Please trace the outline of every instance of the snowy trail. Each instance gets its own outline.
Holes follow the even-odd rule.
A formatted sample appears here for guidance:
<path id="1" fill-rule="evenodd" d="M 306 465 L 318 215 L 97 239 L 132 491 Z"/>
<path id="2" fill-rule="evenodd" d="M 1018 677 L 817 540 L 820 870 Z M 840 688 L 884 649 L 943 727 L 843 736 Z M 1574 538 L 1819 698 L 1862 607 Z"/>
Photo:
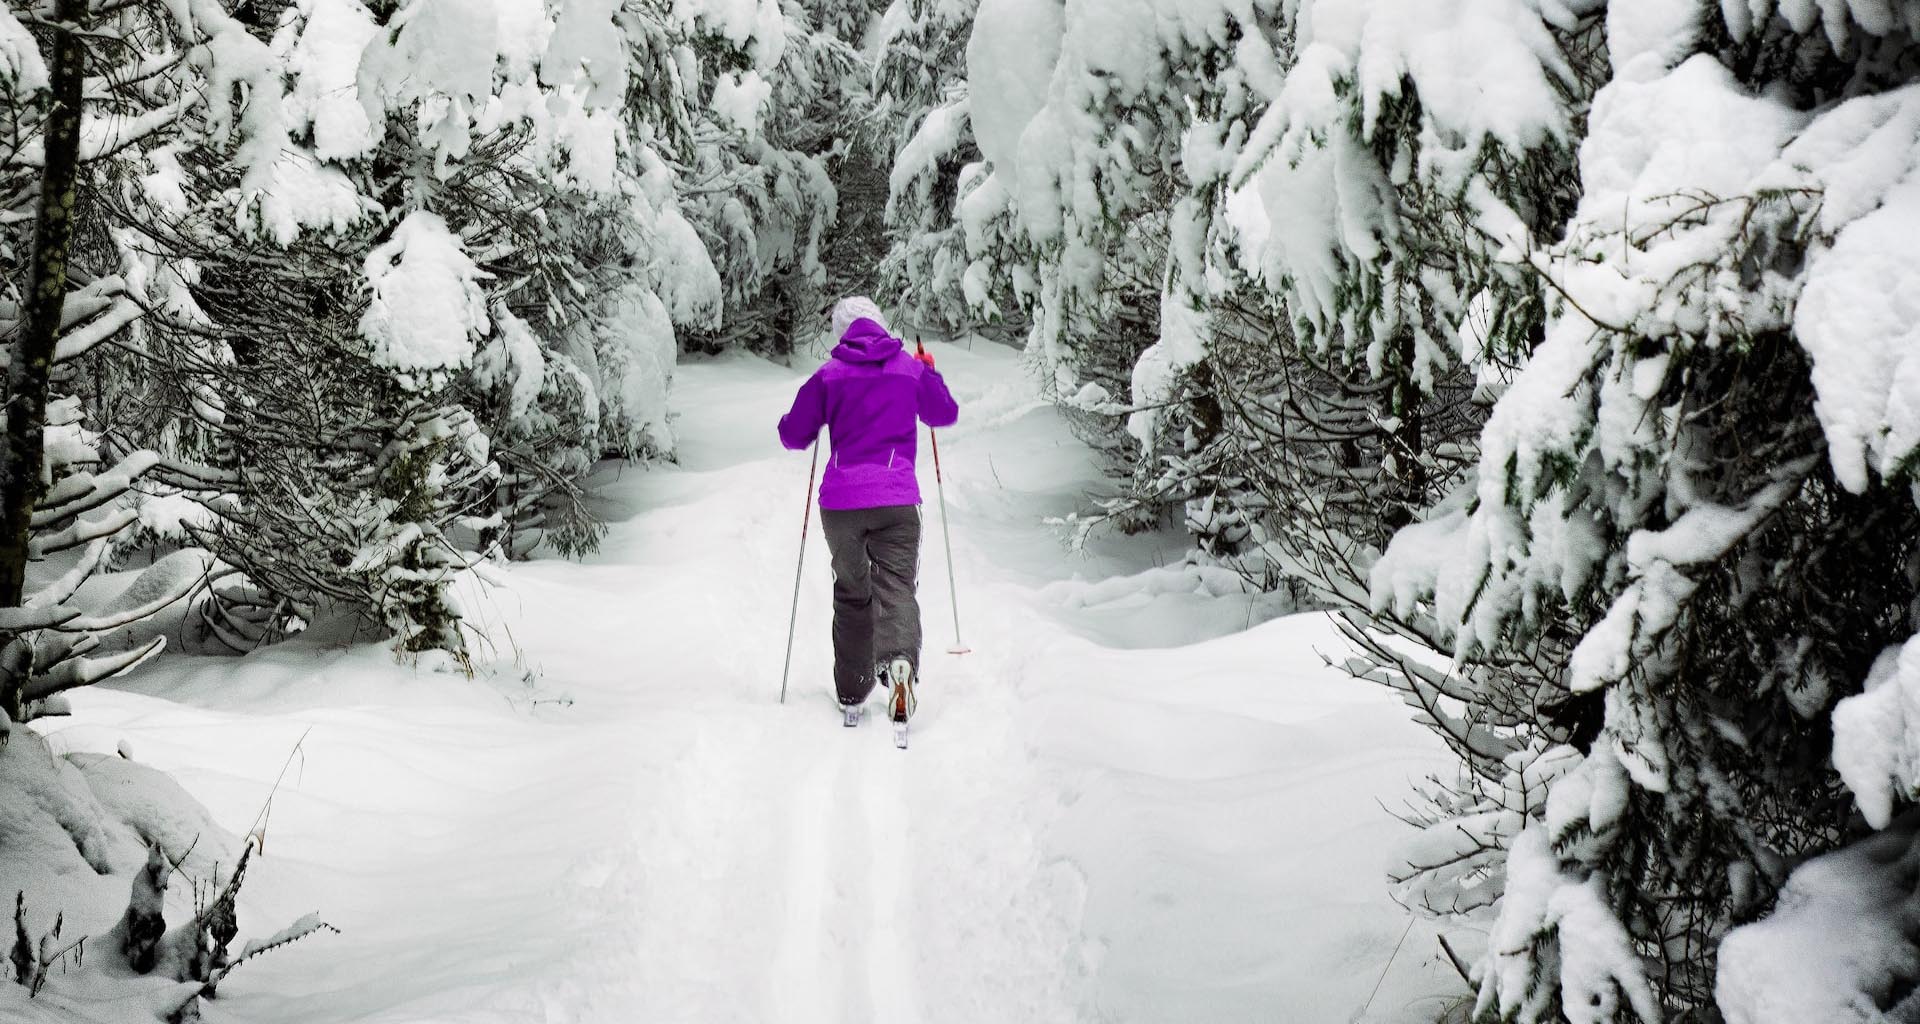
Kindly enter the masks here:
<path id="1" fill-rule="evenodd" d="M 779 980 L 769 994 L 771 1017 L 805 1021 L 833 1019 L 838 1009 L 838 980 L 823 969 L 826 908 L 835 888 L 831 883 L 830 821 L 834 807 L 834 789 L 845 774 L 846 756 L 835 754 L 808 771 L 792 804 L 786 848 L 790 866 L 784 896 L 788 908 L 774 976 Z"/>
<path id="2" fill-rule="evenodd" d="M 913 854 L 907 840 L 913 829 L 903 781 L 908 770 L 881 722 L 868 721 L 859 734 L 843 736 L 802 772 L 787 812 L 783 850 L 788 862 L 783 893 L 786 911 L 763 1019 L 801 1024 L 832 1022 L 879 1022 L 917 1024 L 922 1019 L 917 1004 L 908 887 Z"/>
<path id="3" fill-rule="evenodd" d="M 912 826 L 899 771 L 880 770 L 871 774 L 863 787 L 863 810 L 867 824 L 865 848 L 872 863 L 869 886 L 862 887 L 871 903 L 867 968 L 874 1020 L 904 1024 L 917 1024 L 921 1021 L 913 969 L 913 923 L 908 913 L 906 884 L 911 864 L 905 837 L 911 833 Z"/>
<path id="4" fill-rule="evenodd" d="M 1400 827 L 1380 810 L 1444 759 L 1393 698 L 1327 670 L 1317 651 L 1338 649 L 1333 629 L 1313 615 L 1269 621 L 1245 595 L 1212 596 L 1177 568 L 1179 541 L 1117 538 L 1085 556 L 1067 556 L 1039 518 L 1071 512 L 1100 482 L 1058 417 L 1035 400 L 1015 352 L 984 345 L 935 347 L 963 405 L 963 423 L 941 437 L 969 656 L 949 657 L 953 621 L 926 452 L 925 679 L 912 750 L 897 752 L 877 711 L 857 732 L 841 729 L 830 698 L 829 575 L 816 521 L 808 550 L 789 702 L 776 701 L 807 458 L 778 451 L 771 433 L 800 373 L 741 356 L 683 366 L 678 383 L 680 466 L 610 473 L 602 488 L 612 531 L 594 558 L 517 565 L 466 601 L 497 642 L 495 671 L 480 679 L 396 667 L 381 650 L 315 638 L 238 660 L 176 658 L 122 687 L 81 692 L 78 722 L 55 738 L 63 748 L 111 751 L 120 740 L 179 778 L 235 833 L 246 829 L 296 738 L 312 730 L 273 807 L 270 844 L 242 897 L 242 934 L 266 933 L 313 909 L 344 930 L 249 965 L 230 980 L 207 1020 L 307 1024 L 731 1022 L 1351 1022 L 1385 970 L 1369 1021 L 1430 1020 L 1456 986 L 1436 966 L 1428 925 L 1388 967 L 1406 918 L 1384 895 L 1385 848 Z"/>

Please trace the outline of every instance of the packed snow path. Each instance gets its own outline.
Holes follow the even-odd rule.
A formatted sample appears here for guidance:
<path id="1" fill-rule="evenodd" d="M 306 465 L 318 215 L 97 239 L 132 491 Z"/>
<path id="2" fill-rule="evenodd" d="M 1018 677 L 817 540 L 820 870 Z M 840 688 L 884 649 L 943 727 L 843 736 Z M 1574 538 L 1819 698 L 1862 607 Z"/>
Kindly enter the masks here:
<path id="1" fill-rule="evenodd" d="M 174 773 L 235 834 L 247 831 L 295 742 L 306 736 L 276 797 L 242 903 L 243 938 L 316 910 L 343 929 L 245 966 L 209 1008 L 209 1021 L 351 1022 L 1340 1022 L 1354 1020 L 1385 972 L 1367 1020 L 1433 1020 L 1461 986 L 1438 966 L 1431 925 L 1409 921 L 1385 896 L 1387 847 L 1403 828 L 1387 814 L 1443 757 L 1393 697 L 1323 666 L 1340 641 L 1318 615 L 1268 620 L 1257 598 L 1209 595 L 1195 571 L 1178 567 L 1178 539 L 1110 539 L 1092 555 L 1067 555 L 1040 519 L 1073 511 L 1099 483 L 1086 450 L 1034 395 L 1017 352 L 983 344 L 934 348 L 964 410 L 961 425 L 941 434 L 968 656 L 947 656 L 953 624 L 928 455 L 921 457 L 927 500 L 922 592 L 928 651 L 912 750 L 895 751 L 883 720 L 844 731 L 829 697 L 829 578 L 817 524 L 808 551 L 790 698 L 776 702 L 808 458 L 779 450 L 772 429 L 803 373 L 742 356 L 682 366 L 676 386 L 679 466 L 609 472 L 602 488 L 613 529 L 594 558 L 517 565 L 466 599 L 495 646 L 483 679 L 397 667 L 381 649 L 313 638 L 237 660 L 177 658 L 114 688 L 84 692 L 57 749 L 116 749 Z"/>

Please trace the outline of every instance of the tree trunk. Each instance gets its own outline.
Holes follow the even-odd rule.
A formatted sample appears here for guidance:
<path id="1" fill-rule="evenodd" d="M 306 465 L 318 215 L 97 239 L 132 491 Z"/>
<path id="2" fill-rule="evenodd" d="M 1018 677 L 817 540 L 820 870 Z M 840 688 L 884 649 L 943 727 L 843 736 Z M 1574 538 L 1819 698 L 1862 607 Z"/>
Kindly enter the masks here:
<path id="1" fill-rule="evenodd" d="M 1427 469 L 1421 460 L 1424 453 L 1422 405 L 1426 397 L 1413 377 L 1416 348 L 1414 337 L 1409 330 L 1403 329 L 1394 341 L 1395 355 L 1392 365 L 1393 385 L 1390 395 L 1390 413 L 1396 420 L 1388 450 L 1394 457 L 1396 487 L 1382 520 L 1388 529 L 1380 541 L 1383 547 L 1392 534 L 1415 520 L 1426 505 Z"/>
<path id="2" fill-rule="evenodd" d="M 41 477 L 48 384 L 67 287 L 67 268 L 78 167 L 85 49 L 77 30 L 86 12 L 86 0 L 57 0 L 50 66 L 50 106 L 44 134 L 44 154 L 29 284 L 21 331 L 15 342 L 8 367 L 4 460 L 0 470 L 0 607 L 19 607 L 23 601 L 32 509 L 45 490 Z M 25 672 L 0 681 L 0 707 L 17 716 Z"/>

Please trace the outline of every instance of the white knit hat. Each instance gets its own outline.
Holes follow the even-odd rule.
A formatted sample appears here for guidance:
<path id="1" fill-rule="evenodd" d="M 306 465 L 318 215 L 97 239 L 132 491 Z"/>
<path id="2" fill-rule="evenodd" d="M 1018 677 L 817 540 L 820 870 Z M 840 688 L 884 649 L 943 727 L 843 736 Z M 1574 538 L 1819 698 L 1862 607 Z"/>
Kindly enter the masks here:
<path id="1" fill-rule="evenodd" d="M 851 324 L 857 319 L 867 319 L 872 320 L 891 333 L 880 309 L 871 299 L 863 296 L 855 296 L 841 299 L 834 307 L 831 318 L 833 338 L 837 340 L 844 337 Z"/>

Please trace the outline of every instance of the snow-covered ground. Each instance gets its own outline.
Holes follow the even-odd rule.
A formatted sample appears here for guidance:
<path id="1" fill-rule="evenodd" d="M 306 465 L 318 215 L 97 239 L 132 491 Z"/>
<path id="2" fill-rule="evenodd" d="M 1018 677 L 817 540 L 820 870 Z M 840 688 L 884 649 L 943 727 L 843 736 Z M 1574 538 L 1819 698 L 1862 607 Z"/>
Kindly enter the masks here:
<path id="1" fill-rule="evenodd" d="M 247 833 L 285 767 L 240 904 L 242 942 L 315 911 L 340 928 L 242 966 L 206 1008 L 209 1022 L 651 1022 L 1434 1021 L 1464 987 L 1438 960 L 1433 928 L 1390 903 L 1382 873 L 1401 826 L 1386 811 L 1448 758 L 1393 697 L 1323 665 L 1341 642 L 1322 616 L 1269 617 L 1261 603 L 1178 566 L 1177 538 L 1106 538 L 1089 555 L 1066 554 L 1039 519 L 1071 511 L 1099 482 L 1060 419 L 1035 398 L 1016 352 L 982 343 L 934 346 L 964 414 L 942 438 L 964 637 L 974 653 L 950 657 L 953 623 L 928 456 L 920 459 L 929 502 L 922 588 L 929 652 L 912 750 L 897 752 L 880 723 L 849 734 L 830 707 L 827 560 L 817 530 L 809 546 L 790 698 L 777 703 L 808 459 L 778 450 L 772 425 L 804 373 L 741 355 L 683 366 L 675 386 L 681 465 L 607 473 L 602 490 L 614 528 L 597 557 L 516 565 L 466 597 L 496 647 L 484 678 L 400 668 L 380 648 L 314 636 L 242 659 L 173 657 L 120 683 L 75 694 L 75 717 L 48 722 L 55 751 L 117 751 L 170 773 L 233 835 Z M 133 1007 L 101 1004 L 56 974 L 33 1005 L 53 1018 L 139 1019 Z M 28 1003 L 6 985 L 0 1016 Z M 105 929 L 110 920 L 68 922 L 68 932 Z"/>

